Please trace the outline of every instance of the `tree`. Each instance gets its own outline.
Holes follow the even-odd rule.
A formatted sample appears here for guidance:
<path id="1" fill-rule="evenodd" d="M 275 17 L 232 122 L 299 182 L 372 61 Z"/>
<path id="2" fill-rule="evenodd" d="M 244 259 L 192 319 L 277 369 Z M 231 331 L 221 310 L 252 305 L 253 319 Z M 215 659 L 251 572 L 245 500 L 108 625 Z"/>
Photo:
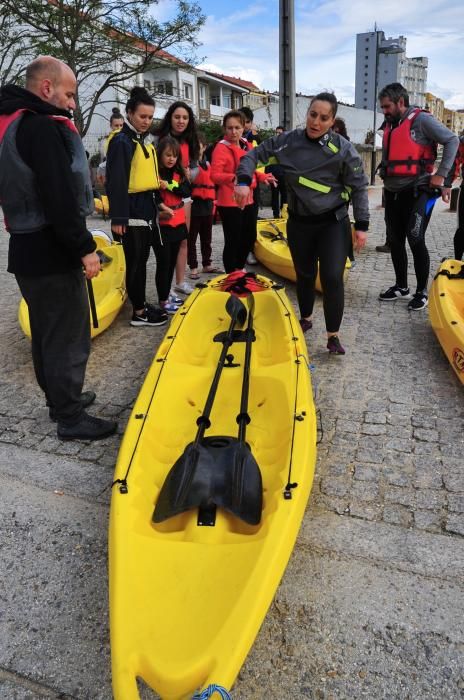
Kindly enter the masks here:
<path id="1" fill-rule="evenodd" d="M 157 69 L 166 62 L 179 61 L 187 67 L 196 61 L 195 50 L 199 47 L 198 32 L 205 19 L 198 4 L 176 0 L 176 16 L 166 22 L 160 22 L 150 12 L 150 6 L 157 5 L 159 0 L 19 0 L 2 0 L 0 11 L 0 20 L 7 16 L 25 30 L 30 55 L 50 54 L 64 61 L 75 72 L 78 87 L 74 117 L 76 125 L 83 136 L 87 133 L 92 116 L 105 91 L 113 86 L 122 88 L 140 74 Z M 167 50 L 177 56 L 166 54 Z"/>
<path id="2" fill-rule="evenodd" d="M 21 30 L 16 21 L 11 15 L 0 10 L 0 87 L 9 82 L 20 83 L 26 66 L 33 57 L 30 48 L 29 37 Z"/>

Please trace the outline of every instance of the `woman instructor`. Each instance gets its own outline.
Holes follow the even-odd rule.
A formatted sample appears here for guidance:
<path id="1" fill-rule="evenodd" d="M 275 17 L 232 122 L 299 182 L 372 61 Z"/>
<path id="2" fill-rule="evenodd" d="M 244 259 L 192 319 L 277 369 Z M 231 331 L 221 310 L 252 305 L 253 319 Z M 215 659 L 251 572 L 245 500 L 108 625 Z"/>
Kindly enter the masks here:
<path id="1" fill-rule="evenodd" d="M 332 130 L 338 107 L 335 95 L 323 92 L 312 98 L 307 114 L 305 129 L 297 129 L 270 138 L 244 156 L 237 170 L 237 183 L 235 187 L 235 201 L 243 208 L 249 196 L 249 186 L 258 161 L 278 163 L 284 171 L 288 197 L 288 215 L 287 230 L 288 242 L 296 273 L 297 296 L 301 316 L 300 323 L 304 333 L 311 328 L 318 263 L 323 294 L 323 304 L 327 336 L 327 347 L 330 353 L 344 355 L 345 351 L 338 337 L 344 309 L 344 293 L 343 276 L 349 243 L 346 223 L 348 203 L 352 201 L 355 224 L 355 247 L 359 251 L 366 243 L 369 216 L 367 190 L 368 181 L 363 171 L 360 157 L 350 142 Z"/>

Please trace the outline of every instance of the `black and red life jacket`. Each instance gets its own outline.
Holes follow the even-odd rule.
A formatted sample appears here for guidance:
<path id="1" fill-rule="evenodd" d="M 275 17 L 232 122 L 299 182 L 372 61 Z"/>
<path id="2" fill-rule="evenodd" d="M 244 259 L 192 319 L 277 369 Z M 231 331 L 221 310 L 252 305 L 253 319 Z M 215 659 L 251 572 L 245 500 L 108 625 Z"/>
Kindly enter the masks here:
<path id="1" fill-rule="evenodd" d="M 182 197 L 178 192 L 181 179 L 180 175 L 176 172 L 172 172 L 172 178 L 167 189 L 160 189 L 160 195 L 163 202 L 166 206 L 173 210 L 173 216 L 169 218 L 163 218 L 161 209 L 160 216 L 160 222 L 162 226 L 176 227 L 186 223 L 186 217 L 184 203 Z"/>
<path id="2" fill-rule="evenodd" d="M 415 119 L 423 110 L 416 108 L 409 113 L 406 118 L 393 128 L 391 124 L 387 123 L 383 133 L 383 139 L 384 159 L 382 163 L 382 169 L 385 176 L 417 177 L 425 173 L 432 173 L 436 157 L 436 144 L 422 144 L 415 142 L 411 135 L 411 130 Z"/>
<path id="3" fill-rule="evenodd" d="M 26 113 L 35 111 L 25 108 L 9 114 L 0 115 L 0 197 L 7 229 L 12 234 L 32 233 L 40 230 L 49 224 L 42 205 L 34 172 L 24 161 L 19 154 L 16 143 L 16 135 L 20 123 Z M 60 125 L 65 144 L 68 151 L 75 192 L 81 216 L 84 217 L 92 213 L 94 209 L 93 195 L 87 158 L 81 138 L 73 122 L 68 117 L 57 115 L 46 115 Z"/>

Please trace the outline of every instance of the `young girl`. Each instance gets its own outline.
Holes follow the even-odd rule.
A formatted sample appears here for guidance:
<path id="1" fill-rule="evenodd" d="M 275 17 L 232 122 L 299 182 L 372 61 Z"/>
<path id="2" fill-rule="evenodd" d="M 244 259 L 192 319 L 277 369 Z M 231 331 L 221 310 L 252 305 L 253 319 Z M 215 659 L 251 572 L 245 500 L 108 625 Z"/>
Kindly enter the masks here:
<path id="1" fill-rule="evenodd" d="M 195 178 L 198 168 L 199 144 L 195 117 L 191 107 L 183 101 L 175 101 L 168 109 L 157 129 L 156 134 L 160 140 L 168 135 L 177 140 L 180 146 L 180 163 L 184 169 L 187 179 L 191 182 Z M 188 294 L 193 290 L 185 279 L 187 256 L 187 241 L 183 240 L 181 244 L 176 265 L 176 278 L 175 291 L 182 294 Z M 184 203 L 187 228 L 189 228 L 191 207 L 190 193 L 186 188 L 184 196 Z"/>
<path id="2" fill-rule="evenodd" d="M 207 145 L 207 141 L 204 134 L 199 133 L 200 149 L 200 156 L 198 174 L 191 184 L 192 194 L 192 202 L 191 215 L 188 239 L 188 263 L 190 270 L 190 278 L 196 280 L 200 278 L 198 271 L 198 263 L 196 247 L 196 241 L 199 234 L 200 240 L 203 273 L 218 273 L 222 271 L 211 265 L 212 243 L 213 208 L 215 196 L 215 186 L 212 181 L 210 173 L 211 169 L 210 163 L 204 158 Z"/>
<path id="3" fill-rule="evenodd" d="M 160 236 L 155 237 L 154 244 L 155 253 L 157 257 L 156 282 L 161 308 L 167 313 L 172 314 L 176 312 L 179 307 L 180 299 L 169 295 L 177 258 L 182 241 L 186 240 L 188 233 L 183 199 L 190 190 L 190 185 L 180 161 L 180 147 L 178 141 L 170 135 L 159 141 L 157 149 L 162 189 L 157 194 L 159 205 Z"/>

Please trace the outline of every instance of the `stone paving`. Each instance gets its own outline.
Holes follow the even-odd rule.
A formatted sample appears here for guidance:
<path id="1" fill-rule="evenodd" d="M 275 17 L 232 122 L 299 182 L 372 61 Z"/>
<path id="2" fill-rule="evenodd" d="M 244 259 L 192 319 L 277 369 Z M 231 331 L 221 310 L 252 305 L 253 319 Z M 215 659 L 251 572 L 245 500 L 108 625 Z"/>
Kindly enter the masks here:
<path id="1" fill-rule="evenodd" d="M 432 331 L 427 312 L 410 313 L 402 300 L 381 304 L 377 293 L 394 282 L 390 257 L 374 251 L 385 239 L 379 187 L 370 190 L 372 225 L 366 250 L 360 253 L 347 281 L 345 315 L 340 335 L 347 352 L 346 357 L 330 357 L 326 349 L 321 300 L 316 301 L 314 328 L 307 335 L 321 429 L 316 476 L 307 515 L 292 560 L 259 636 L 237 681 L 233 700 L 300 698 L 464 698 L 462 611 L 464 576 L 464 484 L 462 476 L 464 389 L 452 371 Z M 165 328 L 131 328 L 128 303 L 110 329 L 93 341 L 86 386 L 97 391 L 97 402 L 90 412 L 119 420 L 119 434 L 99 443 L 59 442 L 34 378 L 29 345 L 17 323 L 18 292 L 14 278 L 5 273 L 0 276 L 2 332 L 0 339 L 0 469 L 5 495 L 0 521 L 5 537 L 0 540 L 0 560 L 6 568 L 0 582 L 0 698 L 7 700 L 111 698 L 106 593 L 106 530 L 112 473 L 125 423 Z M 451 257 L 455 215 L 439 202 L 427 233 L 433 274 L 442 257 Z M 403 589 L 403 611 L 387 605 L 392 590 Z M 214 263 L 220 263 L 221 226 L 214 226 Z M 359 592 L 375 579 L 376 587 L 359 610 Z M 150 258 L 149 301 L 154 302 L 154 258 Z M 109 223 L 93 216 L 88 227 L 109 230 Z M 6 269 L 7 235 L 2 231 L 0 249 Z M 434 552 L 429 570 L 416 562 L 427 560 L 427 552 Z M 294 284 L 286 282 L 289 297 L 295 301 Z M 430 617 L 431 627 L 421 628 Z"/>

